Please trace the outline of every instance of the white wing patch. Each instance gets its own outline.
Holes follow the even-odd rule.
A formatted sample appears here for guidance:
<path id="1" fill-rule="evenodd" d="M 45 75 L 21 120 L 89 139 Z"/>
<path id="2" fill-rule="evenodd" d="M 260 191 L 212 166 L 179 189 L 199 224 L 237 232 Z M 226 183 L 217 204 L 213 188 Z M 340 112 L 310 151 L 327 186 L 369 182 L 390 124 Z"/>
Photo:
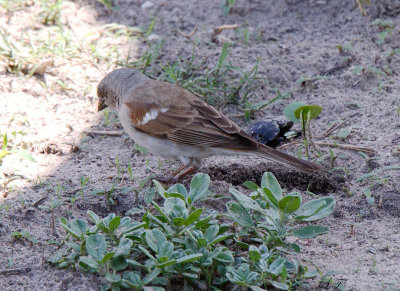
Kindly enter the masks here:
<path id="1" fill-rule="evenodd" d="M 168 108 L 162 108 L 160 109 L 153 109 L 149 112 L 146 113 L 142 120 L 142 121 L 139 122 L 138 125 L 143 125 L 147 123 L 152 120 L 156 119 L 158 115 L 159 112 L 164 113 L 168 111 Z"/>

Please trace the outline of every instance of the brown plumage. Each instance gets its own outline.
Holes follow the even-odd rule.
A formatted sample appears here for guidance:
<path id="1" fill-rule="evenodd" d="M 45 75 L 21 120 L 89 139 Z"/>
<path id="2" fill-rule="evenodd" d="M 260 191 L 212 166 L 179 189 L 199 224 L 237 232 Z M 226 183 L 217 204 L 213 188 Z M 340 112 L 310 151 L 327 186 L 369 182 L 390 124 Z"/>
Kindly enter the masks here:
<path id="1" fill-rule="evenodd" d="M 306 173 L 313 173 L 321 168 L 314 163 L 297 158 L 275 149 L 270 148 L 257 142 L 248 135 L 236 124 L 216 109 L 188 91 L 176 85 L 150 79 L 138 71 L 125 68 L 110 72 L 98 86 L 99 110 L 107 106 L 117 110 L 119 117 L 124 128 L 133 139 L 151 152 L 181 160 L 187 168 L 197 168 L 200 164 L 200 159 L 214 155 L 257 155 L 280 163 Z"/>

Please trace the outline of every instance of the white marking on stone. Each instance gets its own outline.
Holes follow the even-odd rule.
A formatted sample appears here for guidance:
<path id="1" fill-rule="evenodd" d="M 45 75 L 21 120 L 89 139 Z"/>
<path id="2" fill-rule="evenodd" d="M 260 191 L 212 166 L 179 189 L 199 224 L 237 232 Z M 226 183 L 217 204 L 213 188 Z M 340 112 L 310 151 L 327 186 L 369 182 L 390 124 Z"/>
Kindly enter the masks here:
<path id="1" fill-rule="evenodd" d="M 152 109 L 149 113 L 148 111 L 143 118 L 143 120 L 139 122 L 139 125 L 144 125 L 151 121 L 151 120 L 155 120 L 157 117 L 159 112 L 164 113 L 168 111 L 168 108 L 161 108 L 160 110 L 156 109 Z"/>

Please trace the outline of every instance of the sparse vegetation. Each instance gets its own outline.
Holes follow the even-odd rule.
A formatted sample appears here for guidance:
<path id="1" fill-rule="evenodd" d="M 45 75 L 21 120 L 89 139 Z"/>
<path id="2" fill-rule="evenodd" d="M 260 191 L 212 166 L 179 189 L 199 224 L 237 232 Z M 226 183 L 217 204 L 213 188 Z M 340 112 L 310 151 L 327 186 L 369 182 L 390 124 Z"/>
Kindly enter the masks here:
<path id="1" fill-rule="evenodd" d="M 178 286 L 185 290 L 230 289 L 237 290 L 338 288 L 342 290 L 364 288 L 396 290 L 400 288 L 396 275 L 396 239 L 393 220 L 400 213 L 397 195 L 399 175 L 398 118 L 400 114 L 398 79 L 400 50 L 397 43 L 398 6 L 390 1 L 355 0 L 354 5 L 344 1 L 282 1 L 267 3 L 230 0 L 190 2 L 177 5 L 178 1 L 140 1 L 0 0 L 1 25 L 0 30 L 1 101 L 0 120 L 0 230 L 0 289 L 43 287 L 64 289 L 91 288 L 140 290 L 150 287 L 168 290 Z M 297 136 L 299 128 L 303 129 L 304 145 L 291 138 L 282 149 L 300 156 L 310 155 L 330 170 L 329 178 L 339 183 L 332 189 L 321 189 L 341 198 L 333 217 L 325 221 L 333 230 L 315 224 L 299 212 L 315 212 L 313 218 L 321 218 L 333 211 L 334 200 L 318 190 L 313 178 L 303 187 L 304 178 L 296 173 L 284 178 L 279 168 L 273 168 L 285 188 L 302 189 L 304 194 L 282 190 L 271 173 L 265 174 L 260 185 L 250 182 L 222 191 L 230 183 L 236 185 L 247 179 L 259 180 L 258 161 L 217 159 L 205 162 L 202 169 L 212 177 L 211 193 L 205 173 L 195 176 L 190 187 L 177 184 L 167 189 L 152 180 L 155 174 L 165 174 L 178 167 L 177 163 L 154 158 L 146 149 L 133 143 L 125 133 L 112 136 L 91 134 L 91 130 L 122 132 L 115 113 L 105 110 L 103 118 L 96 119 L 96 85 L 106 73 L 121 65 L 134 68 L 153 78 L 178 84 L 216 106 L 245 129 L 248 121 L 281 115 L 283 104 L 303 100 L 309 104 L 323 104 L 324 114 L 313 123 L 313 137 L 319 149 L 313 151 L 309 125 L 315 109 L 303 103 L 291 108 L 290 115 L 297 123 L 287 137 Z M 49 264 L 31 265 L 57 252 L 51 263 L 67 270 L 61 271 Z M 235 172 L 232 164 L 243 162 L 250 170 Z M 333 265 L 341 273 L 318 268 L 316 261 L 331 269 Z M 321 26 L 321 21 L 333 16 L 331 26 Z M 77 272 L 84 271 L 76 282 L 68 279 Z M 318 144 L 327 142 L 329 151 Z M 332 132 L 327 127 L 338 124 Z M 217 174 L 214 164 L 222 169 Z M 307 238 L 325 234 L 314 240 Z M 325 260 L 326 249 L 331 255 Z M 307 27 L 302 21 L 306 14 Z"/>

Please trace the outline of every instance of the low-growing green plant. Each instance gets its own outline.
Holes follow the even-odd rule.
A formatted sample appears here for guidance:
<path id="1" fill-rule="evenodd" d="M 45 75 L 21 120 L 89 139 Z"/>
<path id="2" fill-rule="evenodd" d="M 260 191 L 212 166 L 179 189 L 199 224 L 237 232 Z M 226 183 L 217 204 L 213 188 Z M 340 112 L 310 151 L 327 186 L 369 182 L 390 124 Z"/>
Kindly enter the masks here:
<path id="1" fill-rule="evenodd" d="M 301 124 L 305 149 L 306 157 L 309 157 L 309 148 L 310 144 L 313 145 L 312 132 L 311 133 L 310 120 L 316 118 L 321 113 L 322 109 L 319 105 L 307 105 L 302 102 L 293 102 L 286 106 L 283 112 L 287 119 L 294 122 L 300 122 Z"/>
<path id="2" fill-rule="evenodd" d="M 153 180 L 155 190 L 163 201 L 161 204 L 152 199 L 152 208 L 148 210 L 138 219 L 110 214 L 104 219 L 89 210 L 90 223 L 79 219 L 67 220 L 61 217 L 61 225 L 67 232 L 62 249 L 52 258 L 51 262 L 61 268 L 70 267 L 101 275 L 105 284 L 101 290 L 113 290 L 124 289 L 143 290 L 147 286 L 159 291 L 172 286 L 180 286 L 192 290 L 233 289 L 235 284 L 257 290 L 273 287 L 284 290 L 292 289 L 304 283 L 304 279 L 318 275 L 316 271 L 308 271 L 307 267 L 300 264 L 293 256 L 301 250 L 299 245 L 287 242 L 286 237 L 312 238 L 329 232 L 326 226 L 300 224 L 321 219 L 332 213 L 335 203 L 334 199 L 330 197 L 320 198 L 303 204 L 300 193 L 291 193 L 284 195 L 275 177 L 270 173 L 265 173 L 260 187 L 252 182 L 245 183 L 254 191 L 249 198 L 232 187 L 230 192 L 236 200 L 227 203 L 228 213 L 221 213 L 196 206 L 199 202 L 210 199 L 212 193 L 208 188 L 211 179 L 206 174 L 198 173 L 192 178 L 189 191 L 181 184 L 176 184 L 166 190 L 159 182 Z M 233 228 L 241 230 L 233 233 Z"/>
<path id="3" fill-rule="evenodd" d="M 16 238 L 20 238 L 27 239 L 33 243 L 36 244 L 38 243 L 38 240 L 29 232 L 25 230 L 21 231 L 15 231 L 11 233 L 11 236 Z"/>
<path id="4" fill-rule="evenodd" d="M 227 16 L 230 12 L 231 14 L 231 12 L 236 0 L 224 0 L 222 5 L 222 9 L 224 16 Z"/>
<path id="5" fill-rule="evenodd" d="M 237 104 L 247 104 L 251 93 L 259 80 L 257 76 L 259 60 L 250 71 L 246 72 L 230 64 L 227 61 L 231 48 L 229 44 L 225 44 L 222 49 L 216 64 L 213 68 L 204 68 L 203 62 L 197 63 L 194 52 L 189 60 L 176 62 L 172 64 L 163 65 L 161 70 L 160 79 L 168 82 L 177 84 L 193 93 L 203 97 L 209 103 L 216 106 L 220 106 L 228 103 Z M 239 80 L 233 80 L 228 76 L 233 73 L 239 75 Z M 183 67 L 181 63 L 185 64 Z M 200 73 L 201 70 L 205 72 Z"/>
<path id="6" fill-rule="evenodd" d="M 375 198 L 372 196 L 371 189 L 378 185 L 383 185 L 387 184 L 390 180 L 390 176 L 386 174 L 386 172 L 396 170 L 400 170 L 400 166 L 387 166 L 382 168 L 375 170 L 363 175 L 356 180 L 356 182 L 361 184 L 365 186 L 362 191 L 365 195 L 367 202 L 372 206 L 375 202 Z"/>
<path id="7" fill-rule="evenodd" d="M 8 137 L 6 133 L 3 136 L 3 143 L 0 152 L 0 165 L 1 167 L 1 162 L 3 158 L 7 155 L 13 154 L 17 154 L 23 158 L 30 161 L 35 162 L 34 158 L 26 151 L 22 149 L 18 149 L 14 148 L 15 147 L 10 148 Z"/>
<path id="8" fill-rule="evenodd" d="M 41 9 L 39 13 L 39 17 L 41 21 L 44 25 L 60 25 L 60 19 L 62 0 L 40 0 L 41 5 L 42 5 Z"/>
<path id="9" fill-rule="evenodd" d="M 381 44 L 385 43 L 387 36 L 394 30 L 395 26 L 393 22 L 394 21 L 388 20 L 375 19 L 370 25 L 370 27 L 378 27 L 378 28 L 380 31 L 378 35 L 378 39 L 377 44 Z"/>

